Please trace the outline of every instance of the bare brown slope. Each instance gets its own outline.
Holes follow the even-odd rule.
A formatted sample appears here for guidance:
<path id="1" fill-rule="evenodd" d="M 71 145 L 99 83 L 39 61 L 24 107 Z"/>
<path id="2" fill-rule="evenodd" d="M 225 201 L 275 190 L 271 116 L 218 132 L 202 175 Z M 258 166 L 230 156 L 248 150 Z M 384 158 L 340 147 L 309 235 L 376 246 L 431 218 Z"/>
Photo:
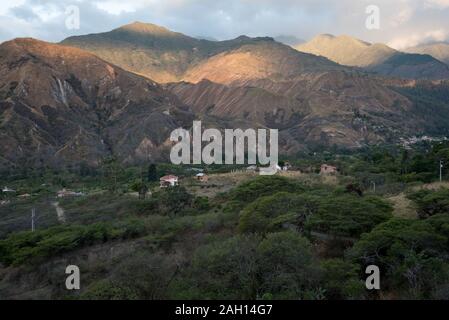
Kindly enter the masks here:
<path id="1" fill-rule="evenodd" d="M 216 41 L 200 40 L 151 24 L 136 22 L 108 32 L 67 38 L 61 44 L 81 48 L 90 52 L 127 70 L 144 75 L 162 83 L 194 79 L 198 82 L 204 78 L 217 80 L 217 73 L 226 73 L 228 79 L 241 77 L 250 78 L 276 76 L 301 72 L 307 69 L 314 68 L 319 71 L 325 69 L 330 71 L 339 67 L 326 59 L 298 52 L 290 47 L 277 42 L 270 38 L 252 38 L 245 36 L 241 36 L 235 39 L 224 41 Z"/>
<path id="2" fill-rule="evenodd" d="M 305 72 L 317 72 L 333 70 L 343 70 L 345 67 L 340 66 L 324 58 L 298 52 L 289 47 L 271 40 L 261 40 L 256 43 L 246 44 L 236 49 L 223 52 L 208 59 L 188 71 L 183 80 L 196 83 L 203 79 L 207 79 L 214 82 L 228 84 L 237 81 L 243 81 L 257 79 L 261 79 L 284 80 L 296 77 Z"/>
<path id="3" fill-rule="evenodd" d="M 195 84 L 189 83 L 175 83 L 167 87 L 184 102 L 192 106 L 195 112 L 202 114 L 205 119 L 213 119 L 217 124 L 221 118 L 228 125 L 229 118 L 238 120 L 246 127 L 265 127 L 280 129 L 281 145 L 283 151 L 293 153 L 307 146 L 323 145 L 329 147 L 335 145 L 342 147 L 354 148 L 373 143 L 400 141 L 399 138 L 417 134 L 424 132 L 424 122 L 414 109 L 414 103 L 407 97 L 390 88 L 391 82 L 354 72 L 335 71 L 318 73 L 305 73 L 293 79 L 280 81 L 265 79 L 248 80 L 244 82 L 235 82 L 227 85 L 204 81 Z M 402 87 L 410 84 L 399 80 L 395 85 Z"/>
<path id="4" fill-rule="evenodd" d="M 179 80 L 189 66 L 201 60 L 206 52 L 205 46 L 208 42 L 189 37 L 179 33 L 172 32 L 164 28 L 155 25 L 138 22 L 135 22 L 113 30 L 109 32 L 70 37 L 61 42 L 62 44 L 80 48 L 96 55 L 127 70 L 144 75 L 153 79 L 158 82 L 166 82 Z"/>
<path id="5" fill-rule="evenodd" d="M 123 70 L 79 49 L 52 44 L 32 39 L 18 39 L 0 44 L 0 134 L 2 141 L 0 152 L 4 162 L 30 161 L 34 164 L 38 161 L 42 164 L 86 161 L 95 165 L 104 156 L 115 155 L 124 160 L 132 161 L 139 158 L 154 158 L 159 156 L 158 149 L 168 137 L 171 130 L 179 125 L 184 115 L 178 107 L 178 101 L 154 82 Z"/>

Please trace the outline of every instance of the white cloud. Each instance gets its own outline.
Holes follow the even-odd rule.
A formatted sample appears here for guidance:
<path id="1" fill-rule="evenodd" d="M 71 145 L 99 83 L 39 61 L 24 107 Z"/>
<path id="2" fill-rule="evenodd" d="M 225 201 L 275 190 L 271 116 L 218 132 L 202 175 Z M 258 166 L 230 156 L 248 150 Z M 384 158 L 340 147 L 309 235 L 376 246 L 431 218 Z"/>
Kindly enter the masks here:
<path id="1" fill-rule="evenodd" d="M 50 41 L 59 41 L 70 35 L 107 31 L 136 20 L 158 24 L 188 35 L 212 37 L 218 39 L 227 39 L 244 34 L 251 36 L 266 36 L 291 35 L 299 38 L 308 39 L 319 33 L 346 34 L 352 35 L 367 41 L 391 43 L 397 47 L 402 47 L 430 39 L 443 39 L 449 29 L 449 0 L 338 0 L 168 0 L 2 0 L 0 11 L 0 21 L 9 21 L 0 25 L 0 41 L 19 36 L 31 36 Z M 74 4 L 80 7 L 81 29 L 77 31 L 65 29 L 65 7 Z M 366 13 L 365 7 L 375 3 L 380 9 L 381 30 L 369 30 L 365 28 Z"/>
<path id="2" fill-rule="evenodd" d="M 391 24 L 393 27 L 397 27 L 409 22 L 412 17 L 414 13 L 414 9 L 412 7 L 406 6 L 401 10 L 400 10 L 396 16 L 392 18 Z"/>
<path id="3" fill-rule="evenodd" d="M 388 45 L 398 50 L 401 50 L 416 46 L 420 44 L 438 41 L 443 41 L 447 40 L 448 36 L 448 32 L 444 30 L 440 29 L 438 30 L 432 30 L 427 32 L 415 34 L 410 35 L 402 37 L 398 37 L 390 41 Z"/>
<path id="4" fill-rule="evenodd" d="M 22 5 L 27 1 L 25 0 L 2 0 L 0 7 L 0 15 L 4 15 L 12 8 L 17 7 Z"/>
<path id="5" fill-rule="evenodd" d="M 428 8 L 445 8 L 449 7 L 449 0 L 425 0 L 424 6 Z"/>

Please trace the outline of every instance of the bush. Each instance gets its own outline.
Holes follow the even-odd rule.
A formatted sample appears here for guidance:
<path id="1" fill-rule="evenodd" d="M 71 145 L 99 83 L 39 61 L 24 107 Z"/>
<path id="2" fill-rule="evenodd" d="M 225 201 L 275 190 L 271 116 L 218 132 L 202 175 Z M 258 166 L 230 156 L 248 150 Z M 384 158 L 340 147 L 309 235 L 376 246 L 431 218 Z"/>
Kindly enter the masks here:
<path id="1" fill-rule="evenodd" d="M 326 298 L 329 299 L 336 299 L 340 300 L 345 299 L 357 299 L 362 298 L 365 292 L 365 286 L 364 282 L 360 280 L 359 276 L 360 266 L 354 263 L 349 262 L 342 259 L 330 259 L 322 262 L 321 266 L 323 273 L 322 283 L 325 290 Z"/>
<path id="2" fill-rule="evenodd" d="M 314 299 L 314 293 L 319 286 L 318 282 L 320 274 L 319 266 L 314 261 L 311 251 L 311 246 L 308 240 L 295 232 L 289 231 L 284 232 L 269 234 L 260 244 L 257 249 L 259 257 L 258 263 L 261 282 L 259 292 L 264 295 L 269 294 L 275 299 Z"/>
<path id="3" fill-rule="evenodd" d="M 264 240 L 255 235 L 241 235 L 230 238 L 224 241 L 216 241 L 198 248 L 194 255 L 191 266 L 184 271 L 183 275 L 174 282 L 172 289 L 175 299 L 255 299 L 259 298 L 288 299 L 313 298 L 319 287 L 319 275 L 320 271 L 312 256 L 310 242 L 295 232 L 282 232 L 280 233 L 268 234 Z"/>
<path id="4" fill-rule="evenodd" d="M 0 240 L 0 261 L 6 265 L 19 265 L 28 262 L 30 263 L 37 259 L 41 259 L 55 256 L 61 253 L 70 251 L 99 242 L 104 242 L 118 238 L 125 239 L 138 236 L 144 233 L 145 229 L 144 225 L 140 221 L 134 220 L 127 221 L 114 224 L 108 223 L 98 223 L 90 225 L 81 225 L 59 226 L 33 232 L 24 232 L 13 234 L 4 240 Z"/>
<path id="5" fill-rule="evenodd" d="M 177 281 L 173 285 L 172 289 L 175 299 L 255 299 L 257 296 L 257 247 L 260 240 L 257 236 L 242 235 L 233 237 L 223 241 L 216 241 L 198 248 L 194 254 L 191 265 Z"/>
<path id="6" fill-rule="evenodd" d="M 345 194 L 336 196 L 333 195 L 320 199 L 318 211 L 306 221 L 305 228 L 310 231 L 316 231 L 338 236 L 359 237 L 363 232 L 368 232 L 377 225 L 388 220 L 392 215 L 393 208 L 389 203 L 377 197 L 361 197 Z"/>
<path id="7" fill-rule="evenodd" d="M 348 253 L 348 257 L 361 264 L 362 268 L 372 264 L 377 265 L 384 276 L 383 290 L 388 290 L 393 288 L 405 290 L 407 295 L 412 298 L 428 298 L 432 296 L 432 292 L 442 283 L 448 281 L 449 271 L 448 257 L 449 249 L 449 215 L 437 215 L 424 220 L 414 220 L 395 218 L 374 228 L 370 233 L 364 234 L 361 238 Z"/>
<path id="8" fill-rule="evenodd" d="M 242 210 L 239 223 L 239 231 L 244 232 L 265 233 L 280 230 L 285 223 L 296 225 L 294 226 L 302 227 L 307 218 L 317 210 L 319 201 L 318 197 L 306 195 L 300 195 L 284 192 L 280 192 L 270 196 L 262 197 L 250 204 Z"/>
<path id="9" fill-rule="evenodd" d="M 230 200 L 237 201 L 241 203 L 247 204 L 262 196 L 266 196 L 271 195 L 278 192 L 295 192 L 304 191 L 304 187 L 286 178 L 278 176 L 260 176 L 255 179 L 251 181 L 243 183 L 236 188 L 230 192 L 229 196 Z"/>
<path id="10" fill-rule="evenodd" d="M 449 189 L 443 188 L 436 191 L 423 189 L 416 192 L 412 193 L 407 196 L 410 200 L 414 201 L 417 206 L 418 214 L 419 218 L 426 218 L 435 215 L 445 213 L 445 214 L 449 213 Z"/>
<path id="11" fill-rule="evenodd" d="M 86 300 L 133 300 L 138 299 L 138 296 L 134 289 L 128 287 L 124 287 L 119 284 L 109 280 L 101 280 L 94 283 L 88 287 L 87 291 L 80 296 L 81 299 Z"/>

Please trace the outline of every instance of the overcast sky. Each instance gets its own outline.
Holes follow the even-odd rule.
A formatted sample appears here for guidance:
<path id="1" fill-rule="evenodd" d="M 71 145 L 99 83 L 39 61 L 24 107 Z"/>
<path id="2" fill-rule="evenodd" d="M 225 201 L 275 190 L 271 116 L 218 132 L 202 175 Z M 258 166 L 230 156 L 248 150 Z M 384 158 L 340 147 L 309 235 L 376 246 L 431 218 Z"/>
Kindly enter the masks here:
<path id="1" fill-rule="evenodd" d="M 398 49 L 426 42 L 449 40 L 449 0 L 282 0 L 0 0 L 0 42 L 17 37 L 33 37 L 48 41 L 59 41 L 70 35 L 75 35 L 108 31 L 117 27 L 134 21 L 151 22 L 193 36 L 211 37 L 220 40 L 233 38 L 243 34 L 251 36 L 267 36 L 290 35 L 307 40 L 320 33 L 347 34 L 371 42 L 384 42 Z M 370 30 L 364 25 L 368 15 L 365 8 L 370 5 L 376 5 L 380 11 L 380 28 Z M 66 28 L 67 9 L 74 5 L 79 8 L 80 16 L 79 29 Z"/>

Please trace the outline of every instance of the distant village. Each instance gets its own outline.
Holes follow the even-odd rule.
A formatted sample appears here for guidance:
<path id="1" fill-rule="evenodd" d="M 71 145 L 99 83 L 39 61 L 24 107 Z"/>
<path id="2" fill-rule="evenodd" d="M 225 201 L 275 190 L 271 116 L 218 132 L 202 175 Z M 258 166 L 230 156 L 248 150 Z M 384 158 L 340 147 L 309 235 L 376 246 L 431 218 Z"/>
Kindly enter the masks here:
<path id="1" fill-rule="evenodd" d="M 20 193 L 8 186 L 4 186 L 1 190 L 2 196 L 0 199 L 0 205 L 8 205 L 13 199 L 17 199 L 17 200 L 30 198 L 34 195 L 27 193 Z M 159 180 L 159 188 L 164 189 L 179 186 L 182 178 L 173 174 L 163 175 Z M 88 194 L 84 192 L 75 191 L 65 188 L 64 188 L 56 192 L 55 196 L 57 199 L 75 197 L 82 197 Z M 209 180 L 209 175 L 201 168 L 191 168 L 191 170 L 197 172 L 193 177 L 196 182 L 203 184 L 207 184 Z M 327 164 L 321 164 L 319 174 L 322 175 L 336 175 L 339 169 L 335 166 Z M 290 171 L 298 173 L 302 173 L 300 169 L 293 166 L 287 161 L 276 167 L 278 173 L 286 172 Z M 246 173 L 258 174 L 261 168 L 255 165 L 252 165 L 245 168 L 230 171 L 235 174 Z M 151 194 L 147 187 L 136 193 L 140 198 L 145 198 Z"/>

